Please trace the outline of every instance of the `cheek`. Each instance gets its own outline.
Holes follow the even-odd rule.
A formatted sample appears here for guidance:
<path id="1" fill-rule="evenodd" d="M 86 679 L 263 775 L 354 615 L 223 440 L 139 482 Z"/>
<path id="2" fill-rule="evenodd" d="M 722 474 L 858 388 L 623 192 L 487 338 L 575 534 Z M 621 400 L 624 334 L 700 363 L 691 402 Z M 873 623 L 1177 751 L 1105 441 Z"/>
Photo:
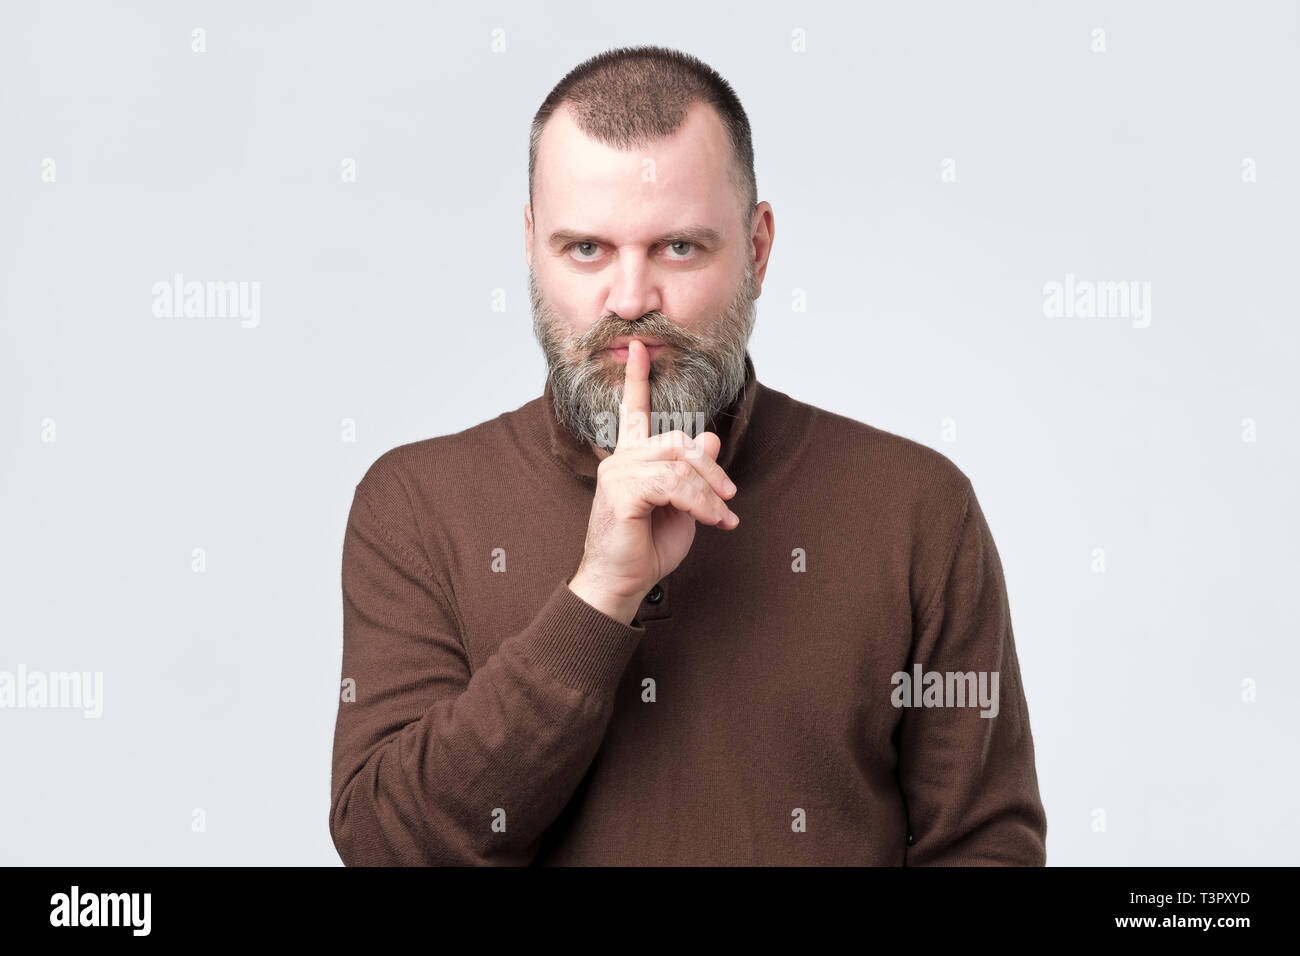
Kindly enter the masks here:
<path id="1" fill-rule="evenodd" d="M 666 303 L 665 314 L 673 324 L 686 331 L 697 335 L 713 324 L 720 313 L 715 306 L 711 297 L 703 297 L 696 299 L 679 299 L 670 304 Z"/>
<path id="2" fill-rule="evenodd" d="M 553 291 L 545 290 L 542 296 L 541 302 L 544 317 L 553 334 L 562 339 L 576 338 L 585 331 L 586 323 L 578 317 L 581 313 L 575 312 L 573 303 L 561 295 L 556 295 Z"/>
<path id="3" fill-rule="evenodd" d="M 712 325 L 724 314 L 732 300 L 733 289 L 725 279 L 712 277 L 705 280 L 702 276 L 700 281 L 683 286 L 665 302 L 665 312 L 673 322 L 686 329 L 696 331 Z"/>
<path id="4" fill-rule="evenodd" d="M 563 326 L 568 333 L 576 336 L 584 333 L 594 324 L 601 314 L 600 302 L 588 294 L 584 294 L 584 290 L 560 284 L 547 288 L 546 301 L 554 320 Z"/>

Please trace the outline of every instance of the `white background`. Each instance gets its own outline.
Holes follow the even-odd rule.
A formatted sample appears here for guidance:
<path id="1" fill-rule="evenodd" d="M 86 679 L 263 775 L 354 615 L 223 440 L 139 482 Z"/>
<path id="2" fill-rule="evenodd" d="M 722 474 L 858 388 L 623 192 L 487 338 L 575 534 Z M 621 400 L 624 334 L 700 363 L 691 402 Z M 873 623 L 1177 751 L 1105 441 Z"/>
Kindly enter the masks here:
<path id="1" fill-rule="evenodd" d="M 531 331 L 523 241 L 528 122 L 548 91 L 574 65 L 608 47 L 656 42 L 697 54 L 733 83 L 753 124 L 760 198 L 775 206 L 775 244 L 750 348 L 759 380 L 800 399 L 937 447 L 971 477 L 1002 555 L 1047 813 L 1049 864 L 1296 864 L 1297 471 L 1298 49 L 1295 3 L 702 4 L 648 8 L 605 4 L 3 3 L 0 16 L 0 669 L 103 671 L 103 718 L 68 710 L 0 710 L 0 864 L 339 864 L 328 833 L 329 769 L 341 650 L 340 546 L 354 484 L 383 450 L 482 422 L 541 394 L 546 366 Z M 1151 323 L 1044 316 L 1043 286 L 1070 273 L 1081 279 L 1151 282 Z M 261 321 L 154 317 L 151 286 L 180 272 L 188 279 L 260 282 Z M 193 28 L 206 29 L 206 53 L 191 52 Z M 343 159 L 356 159 L 357 182 L 341 182 Z M 956 160 L 957 182 L 940 181 L 943 159 Z M 340 440 L 343 418 L 356 420 L 356 442 Z M 191 551 L 202 547 L 208 570 L 192 573 Z M 193 809 L 206 811 L 206 832 L 191 831 Z"/>

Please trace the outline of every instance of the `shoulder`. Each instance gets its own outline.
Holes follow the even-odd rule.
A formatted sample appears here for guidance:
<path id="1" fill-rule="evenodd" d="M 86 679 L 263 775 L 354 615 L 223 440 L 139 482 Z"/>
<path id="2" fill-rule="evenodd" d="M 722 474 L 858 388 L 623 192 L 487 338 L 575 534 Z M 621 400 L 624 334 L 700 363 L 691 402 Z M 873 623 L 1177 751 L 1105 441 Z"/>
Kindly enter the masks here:
<path id="1" fill-rule="evenodd" d="M 818 471 L 823 498 L 843 503 L 839 521 L 852 521 L 872 549 L 891 555 L 900 567 L 907 567 L 909 592 L 915 608 L 929 607 L 943 583 L 956 546 L 967 527 L 968 517 L 979 512 L 974 489 L 968 476 L 946 453 L 901 434 L 804 403 L 798 403 L 797 420 L 806 431 L 799 466 Z"/>
<path id="2" fill-rule="evenodd" d="M 377 509 L 387 513 L 404 512 L 408 514 L 426 513 L 455 503 L 457 497 L 472 493 L 486 463 L 503 461 L 516 438 L 518 422 L 542 399 L 537 398 L 516 409 L 458 431 L 400 444 L 382 452 L 366 469 L 357 484 L 357 491 Z"/>
<path id="3" fill-rule="evenodd" d="M 922 509 L 937 517 L 934 512 L 963 512 L 972 483 L 962 469 L 946 454 L 922 442 L 854 418 L 806 403 L 777 392 L 780 401 L 789 403 L 791 413 L 787 420 L 802 433 L 801 458 L 806 467 L 817 467 L 857 496 L 868 496 L 893 512 Z"/>

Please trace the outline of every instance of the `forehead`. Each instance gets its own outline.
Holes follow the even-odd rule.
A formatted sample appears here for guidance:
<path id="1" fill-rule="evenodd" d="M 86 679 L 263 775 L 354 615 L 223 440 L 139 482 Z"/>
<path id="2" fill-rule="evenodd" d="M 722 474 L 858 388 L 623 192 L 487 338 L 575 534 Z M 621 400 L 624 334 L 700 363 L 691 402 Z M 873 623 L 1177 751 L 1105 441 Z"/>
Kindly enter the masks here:
<path id="1" fill-rule="evenodd" d="M 671 135 L 624 151 L 589 138 L 574 121 L 567 109 L 558 110 L 546 124 L 539 144 L 535 170 L 533 215 L 540 224 L 575 226 L 630 241 L 640 238 L 639 233 L 670 229 L 684 222 L 708 223 L 723 233 L 739 201 L 730 177 L 731 150 L 724 126 L 715 111 L 704 103 L 694 103 L 681 127 Z"/>

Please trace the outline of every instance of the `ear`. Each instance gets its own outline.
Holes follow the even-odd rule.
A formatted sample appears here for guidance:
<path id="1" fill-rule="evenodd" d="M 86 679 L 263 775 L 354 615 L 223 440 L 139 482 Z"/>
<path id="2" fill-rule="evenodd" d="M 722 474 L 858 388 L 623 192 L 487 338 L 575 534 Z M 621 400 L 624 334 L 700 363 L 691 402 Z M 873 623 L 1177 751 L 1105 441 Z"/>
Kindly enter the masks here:
<path id="1" fill-rule="evenodd" d="M 525 234 L 525 252 L 526 262 L 531 268 L 532 262 L 533 230 L 533 223 L 530 203 L 525 203 L 524 210 Z"/>
<path id="2" fill-rule="evenodd" d="M 755 267 L 756 300 L 761 296 L 762 286 L 772 250 L 775 232 L 774 213 L 770 204 L 765 201 L 758 204 L 755 210 L 753 232 L 751 238 Z"/>

